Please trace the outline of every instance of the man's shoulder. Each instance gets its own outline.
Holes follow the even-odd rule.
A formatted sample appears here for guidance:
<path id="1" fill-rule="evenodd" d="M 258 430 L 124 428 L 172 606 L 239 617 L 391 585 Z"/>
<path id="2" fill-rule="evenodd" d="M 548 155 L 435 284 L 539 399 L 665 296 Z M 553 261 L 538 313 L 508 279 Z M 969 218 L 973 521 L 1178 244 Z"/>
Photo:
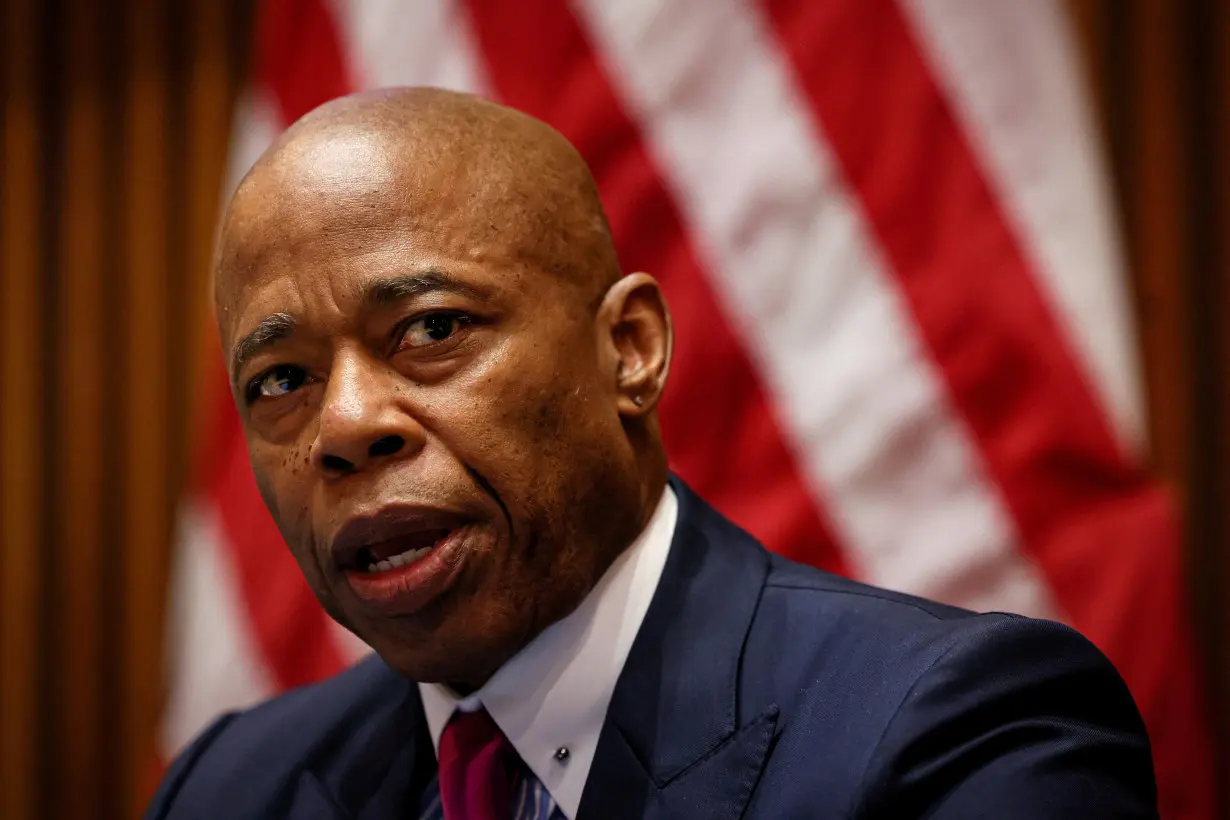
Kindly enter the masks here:
<path id="1" fill-rule="evenodd" d="M 373 656 L 338 674 L 320 682 L 296 688 L 239 713 L 230 715 L 227 730 L 214 739 L 215 747 L 237 752 L 248 747 L 265 747 L 264 751 L 293 755 L 297 752 L 310 754 L 313 745 L 334 746 L 339 739 L 332 734 L 351 736 L 356 726 L 379 723 L 393 718 L 413 688 L 406 680 L 389 669 L 378 657 Z"/>
<path id="2" fill-rule="evenodd" d="M 1017 640 L 1020 635 L 1055 647 L 1058 652 L 1074 653 L 1092 663 L 1106 663 L 1100 652 L 1074 630 L 1054 622 L 1004 613 L 980 613 L 855 581 L 797 562 L 766 550 L 756 539 L 711 508 L 685 486 L 678 486 L 688 526 L 705 535 L 686 544 L 708 543 L 723 559 L 710 565 L 719 567 L 723 584 L 756 586 L 758 595 L 742 646 L 741 674 L 748 708 L 775 702 L 788 712 L 790 703 L 812 691 L 824 691 L 827 697 L 844 696 L 853 714 L 867 715 L 869 729 L 876 715 L 909 690 L 917 679 L 949 652 L 959 661 L 969 649 Z M 1029 674 L 1031 669 L 1010 668 L 1005 671 Z M 862 709 L 864 700 L 874 703 Z"/>
<path id="3" fill-rule="evenodd" d="M 1060 623 L 1005 613 L 979 613 L 864 584 L 772 556 L 761 598 L 745 644 L 744 669 L 763 670 L 749 676 L 750 684 L 764 688 L 764 696 L 782 704 L 809 698 L 811 692 L 822 691 L 828 699 L 844 700 L 850 714 L 865 716 L 868 730 L 879 731 L 919 680 L 942 662 L 947 669 L 966 667 L 972 686 L 985 674 L 1029 676 L 1036 673 L 1038 664 L 1066 657 L 1084 665 L 1101 666 L 1114 676 L 1109 663 L 1087 639 Z M 1001 657 L 998 669 L 963 663 L 965 658 L 983 655 Z M 1002 658 L 1001 647 L 1016 647 L 1018 659 Z M 1030 661 L 1022 653 L 1030 647 Z"/>
<path id="4" fill-rule="evenodd" d="M 661 689 L 671 694 L 699 678 L 711 679 L 716 690 L 733 692 L 734 725 L 746 728 L 773 724 L 773 742 L 746 817 L 800 816 L 818 805 L 834 806 L 834 816 L 919 816 L 942 804 L 953 810 L 935 816 L 979 816 L 983 806 L 1019 806 L 1016 816 L 1090 817 L 1102 803 L 1119 801 L 1113 816 L 1148 817 L 1154 799 L 1147 736 L 1130 694 L 1109 661 L 1087 640 L 1061 623 L 1003 613 L 977 613 L 845 579 L 767 552 L 754 539 L 685 491 L 678 560 L 670 574 L 669 599 L 698 610 L 678 619 L 690 631 L 670 646 L 689 661 L 669 663 L 671 677 Z M 660 718 L 677 736 L 730 716 L 677 708 L 677 698 Z M 739 654 L 734 687 L 728 687 L 727 667 L 688 647 L 721 645 L 712 635 L 721 629 Z M 637 710 L 651 685 L 638 689 Z M 705 590 L 686 604 L 685 592 Z"/>
<path id="5" fill-rule="evenodd" d="M 911 595 L 874 586 L 830 573 L 774 554 L 770 554 L 768 574 L 765 581 L 765 588 L 771 604 L 775 600 L 788 601 L 793 604 L 820 608 L 827 611 L 837 610 L 889 619 L 890 623 L 907 623 L 960 620 L 975 616 L 971 611 Z"/>
<path id="6" fill-rule="evenodd" d="M 1002 613 L 976 613 L 846 580 L 774 557 L 746 642 L 742 668 L 742 715 L 745 721 L 772 702 L 780 708 L 778 743 L 757 806 L 761 816 L 785 816 L 800 802 L 824 798 L 852 813 L 891 817 L 919 794 L 907 785 L 927 781 L 940 792 L 956 783 L 961 791 L 951 801 L 990 805 L 1006 798 L 1032 805 L 1024 794 L 1038 776 L 1029 768 L 1038 760 L 1055 760 L 1053 777 L 1039 781 L 1077 806 L 1092 805 L 1086 783 L 1109 784 L 1106 800 L 1123 800 L 1122 816 L 1149 816 L 1154 796 L 1147 735 L 1130 694 L 1108 659 L 1076 630 L 1052 621 Z M 1080 748 L 1084 757 L 1079 765 L 1066 762 L 1065 749 Z M 1001 749 L 996 737 L 1019 738 Z"/>
<path id="7" fill-rule="evenodd" d="M 292 796 L 297 781 L 304 771 L 329 772 L 338 761 L 347 761 L 347 769 L 363 769 L 353 763 L 364 759 L 388 762 L 396 748 L 407 742 L 411 722 L 419 712 L 415 687 L 374 656 L 322 682 L 300 687 L 245 710 L 225 714 L 204 730 L 176 759 L 156 795 L 147 817 L 177 817 L 175 806 L 191 806 L 195 812 L 208 805 L 236 817 L 256 816 Z"/>

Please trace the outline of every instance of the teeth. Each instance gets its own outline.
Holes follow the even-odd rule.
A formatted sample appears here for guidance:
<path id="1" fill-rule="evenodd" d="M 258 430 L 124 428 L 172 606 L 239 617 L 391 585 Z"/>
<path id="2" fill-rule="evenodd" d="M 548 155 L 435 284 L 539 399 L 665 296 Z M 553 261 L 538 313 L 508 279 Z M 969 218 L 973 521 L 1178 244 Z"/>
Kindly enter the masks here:
<path id="1" fill-rule="evenodd" d="M 371 564 L 367 568 L 367 572 L 385 572 L 411 564 L 429 552 L 432 547 L 425 547 L 418 549 L 412 549 Z"/>

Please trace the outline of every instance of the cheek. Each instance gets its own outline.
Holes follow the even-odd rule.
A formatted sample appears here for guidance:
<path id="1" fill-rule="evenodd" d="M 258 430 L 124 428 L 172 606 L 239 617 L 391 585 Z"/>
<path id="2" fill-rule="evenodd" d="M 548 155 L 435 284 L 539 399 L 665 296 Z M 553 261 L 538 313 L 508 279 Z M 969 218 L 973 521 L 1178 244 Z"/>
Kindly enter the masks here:
<path id="1" fill-rule="evenodd" d="M 289 551 L 288 557 L 293 557 L 307 583 L 326 610 L 338 621 L 345 621 L 334 600 L 314 546 L 316 542 L 313 533 L 311 499 L 314 486 L 310 466 L 301 449 L 267 446 L 254 448 L 252 455 L 253 471 L 258 489 Z"/>
<path id="2" fill-rule="evenodd" d="M 598 387 L 583 374 L 569 374 L 555 370 L 540 376 L 523 367 L 514 378 L 491 377 L 459 404 L 466 409 L 454 417 L 459 455 L 494 486 L 508 506 L 533 519 L 550 512 L 558 515 L 558 506 L 583 489 L 583 485 L 604 458 L 614 457 L 620 430 L 614 407 L 604 404 Z"/>
<path id="3" fill-rule="evenodd" d="M 273 476 L 257 459 L 252 458 L 254 476 L 261 498 L 275 520 L 279 520 L 281 507 L 278 501 L 278 494 L 275 488 L 275 480 Z"/>
<path id="4" fill-rule="evenodd" d="M 309 503 L 311 483 L 310 466 L 299 448 L 265 446 L 249 448 L 255 481 L 260 494 L 284 538 L 293 550 L 297 550 L 299 544 L 308 541 Z"/>
<path id="5" fill-rule="evenodd" d="M 319 380 L 314 382 L 275 402 L 256 403 L 248 412 L 247 428 L 249 437 L 273 448 L 278 452 L 295 447 L 305 435 L 309 435 L 319 416 L 325 387 Z"/>

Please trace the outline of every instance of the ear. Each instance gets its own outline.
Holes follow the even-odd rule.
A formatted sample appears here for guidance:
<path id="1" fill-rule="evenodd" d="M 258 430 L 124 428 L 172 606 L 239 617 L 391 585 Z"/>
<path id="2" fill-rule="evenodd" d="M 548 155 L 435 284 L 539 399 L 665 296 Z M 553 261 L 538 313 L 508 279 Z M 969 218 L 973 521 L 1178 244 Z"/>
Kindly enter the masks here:
<path id="1" fill-rule="evenodd" d="M 607 337 L 599 340 L 600 346 L 613 354 L 619 414 L 625 417 L 641 417 L 651 412 L 659 400 L 667 379 L 673 343 L 673 331 L 669 311 L 659 285 L 653 277 L 644 273 L 635 273 L 620 279 L 608 290 L 598 310 L 598 331 Z"/>

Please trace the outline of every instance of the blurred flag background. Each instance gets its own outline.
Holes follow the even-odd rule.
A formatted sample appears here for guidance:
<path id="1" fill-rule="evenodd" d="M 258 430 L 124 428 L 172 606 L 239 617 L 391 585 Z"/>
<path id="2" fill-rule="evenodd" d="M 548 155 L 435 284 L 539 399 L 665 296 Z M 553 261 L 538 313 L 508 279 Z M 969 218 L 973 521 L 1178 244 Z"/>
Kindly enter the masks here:
<path id="1" fill-rule="evenodd" d="M 370 86 L 429 84 L 477 92 L 541 117 L 578 145 L 598 179 L 625 270 L 649 270 L 665 287 L 679 336 L 661 420 L 673 470 L 776 552 L 858 579 L 975 609 L 1011 611 L 1068 622 L 1101 646 L 1127 680 L 1150 728 L 1166 820 L 1211 820 L 1215 815 L 1213 715 L 1186 570 L 1181 501 L 1146 468 L 1164 372 L 1144 388 L 1138 310 L 1086 67 L 1067 4 L 1041 0 L 585 0 L 509 3 L 504 0 L 262 0 L 250 8 L 252 50 L 236 89 L 225 172 L 211 183 L 227 193 L 281 129 L 324 100 Z M 165 631 L 164 675 L 144 662 L 141 681 L 166 681 L 154 745 L 126 742 L 165 761 L 217 715 L 339 671 L 366 651 L 319 610 L 260 500 L 201 297 L 179 318 L 208 340 L 177 430 L 191 456 L 175 514 L 170 558 L 135 583 L 167 583 L 166 605 L 144 632 Z M 66 553 L 107 523 L 106 499 L 122 495 L 127 533 L 145 520 L 140 493 L 105 488 L 143 457 L 140 447 L 113 457 L 103 441 L 92 469 L 63 469 L 99 491 L 80 528 L 42 518 Z M 104 267 L 84 294 L 65 282 L 42 302 L 64 298 L 83 344 L 108 321 L 89 312 L 91 298 L 116 311 L 159 312 L 161 295 L 131 284 L 111 298 Z M 130 429 L 169 423 L 141 402 L 108 404 L 102 376 L 62 353 L 86 381 L 80 407 L 123 418 Z M 83 114 L 100 145 L 70 135 L 64 148 L 85 167 L 106 153 L 107 113 L 101 108 Z M 42 254 L 107 256 L 107 220 L 101 217 L 83 243 L 42 244 Z M 81 195 L 71 162 L 59 179 L 70 193 L 42 206 L 52 210 L 104 194 L 106 171 Z M 67 661 L 105 686 L 109 631 L 101 628 L 89 658 Z M 73 801 L 33 794 L 14 817 L 68 816 Z M 185 336 L 142 337 L 139 317 L 127 335 L 128 379 L 139 383 L 140 346 Z M 150 230 L 176 238 L 173 218 L 123 225 L 126 241 L 140 248 Z M 28 741 L 43 750 L 29 771 L 57 772 L 56 742 Z M 153 156 L 164 168 L 204 167 L 198 156 Z M 95 718 L 90 749 L 105 749 L 113 725 Z M 198 258 L 215 213 L 194 215 Z M 150 158 L 134 136 L 122 152 L 137 167 Z M 37 503 L 54 510 L 55 481 L 46 473 Z M 5 617 L 46 611 L 46 604 L 15 602 Z M 61 461 L 77 464 L 72 437 L 55 445 Z M 107 617 L 105 588 L 83 606 Z M 102 551 L 79 566 L 107 575 Z M 141 170 L 119 181 L 140 198 Z M 24 497 L 10 486 L 5 499 L 16 517 Z M 225 111 L 194 126 L 225 129 Z M 39 540 L 37 520 L 15 537 Z M 40 660 L 44 681 L 62 669 Z M 172 106 L 157 127 L 176 128 Z M 139 104 L 114 116 L 141 116 Z"/>
<path id="2" fill-rule="evenodd" d="M 661 420 L 673 467 L 701 493 L 779 553 L 870 582 L 980 610 L 999 609 L 1070 622 L 1098 644 L 1125 675 L 1150 725 L 1168 818 L 1208 817 L 1211 773 L 1181 588 L 1178 524 L 1168 498 L 1140 467 L 1144 415 L 1121 257 L 1108 209 L 1107 184 L 1066 19 L 1057 3 L 971 0 L 688 0 L 554 3 L 265 0 L 258 17 L 255 62 L 232 145 L 231 179 L 237 179 L 281 129 L 326 99 L 369 86 L 433 84 L 481 93 L 533 114 L 560 129 L 585 154 L 597 177 L 626 270 L 649 270 L 662 280 L 680 334 Z M 185 511 L 173 603 L 172 691 L 161 748 L 172 754 L 219 712 L 338 671 L 361 650 L 317 606 L 259 499 L 224 377 L 218 374 L 198 487 Z"/>

